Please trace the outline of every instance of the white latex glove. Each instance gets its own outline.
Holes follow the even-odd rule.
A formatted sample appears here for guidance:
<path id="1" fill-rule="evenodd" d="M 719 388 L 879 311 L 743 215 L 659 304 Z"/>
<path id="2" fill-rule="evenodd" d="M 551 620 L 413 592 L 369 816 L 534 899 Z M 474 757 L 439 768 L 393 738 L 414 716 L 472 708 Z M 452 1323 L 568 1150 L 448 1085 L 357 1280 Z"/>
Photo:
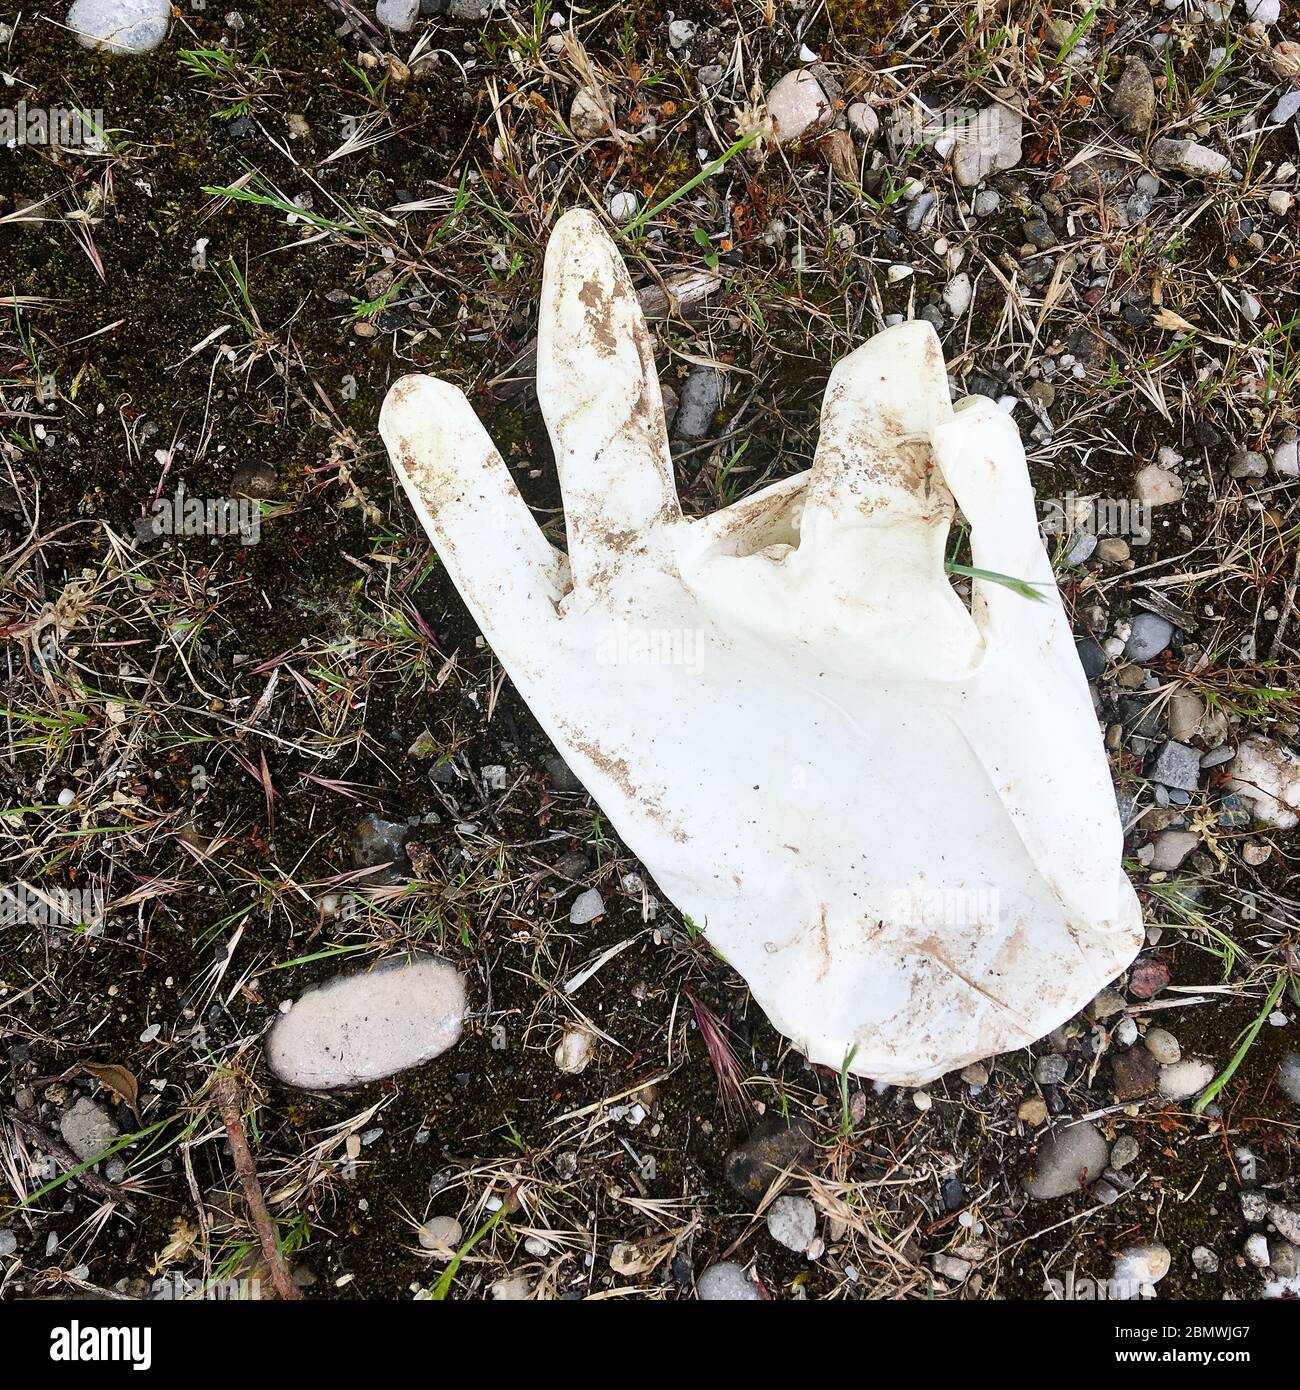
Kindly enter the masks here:
<path id="1" fill-rule="evenodd" d="M 814 1062 L 899 1084 L 918 1084 L 977 1059 L 1033 1042 L 1074 1014 L 1131 961 L 1142 940 L 1140 909 L 1121 867 L 1122 827 L 1089 693 L 1040 535 L 1024 453 L 1013 420 L 984 397 L 951 406 L 940 343 L 925 321 L 881 332 L 835 366 L 826 393 L 814 467 L 699 521 L 681 516 L 651 343 L 623 261 L 593 215 L 576 210 L 559 219 L 547 250 L 539 325 L 538 394 L 553 444 L 565 501 L 568 558 L 544 539 L 493 444 L 459 389 L 432 377 L 406 376 L 391 388 L 379 428 L 410 501 L 474 618 L 547 734 L 665 893 L 745 979 L 769 1017 Z M 943 565 L 954 496 L 971 526 L 974 567 L 1035 582 L 1043 601 L 976 579 L 971 614 L 952 589 Z"/>

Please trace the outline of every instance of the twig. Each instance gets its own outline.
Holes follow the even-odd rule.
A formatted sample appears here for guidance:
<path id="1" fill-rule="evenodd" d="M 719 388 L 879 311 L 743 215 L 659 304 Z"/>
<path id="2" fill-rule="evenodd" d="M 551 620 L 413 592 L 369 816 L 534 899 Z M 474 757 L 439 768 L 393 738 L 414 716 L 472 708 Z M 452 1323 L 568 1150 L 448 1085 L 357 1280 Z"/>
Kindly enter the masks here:
<path id="1" fill-rule="evenodd" d="M 238 1081 L 231 1075 L 221 1075 L 216 1080 L 213 1091 L 217 1106 L 226 1129 L 238 1177 L 269 1269 L 272 1282 L 280 1298 L 287 1300 L 300 1300 L 301 1294 L 283 1259 L 278 1243 L 273 1222 L 268 1210 L 251 1153 L 242 1126 L 242 1094 Z"/>
<path id="2" fill-rule="evenodd" d="M 38 1124 L 28 1119 L 15 1109 L 3 1106 L 2 1113 L 15 1127 L 24 1132 L 47 1153 L 58 1160 L 65 1169 L 73 1173 L 83 1187 L 96 1195 L 134 1209 L 134 1202 L 130 1193 L 124 1188 L 97 1175 L 61 1140 Z"/>

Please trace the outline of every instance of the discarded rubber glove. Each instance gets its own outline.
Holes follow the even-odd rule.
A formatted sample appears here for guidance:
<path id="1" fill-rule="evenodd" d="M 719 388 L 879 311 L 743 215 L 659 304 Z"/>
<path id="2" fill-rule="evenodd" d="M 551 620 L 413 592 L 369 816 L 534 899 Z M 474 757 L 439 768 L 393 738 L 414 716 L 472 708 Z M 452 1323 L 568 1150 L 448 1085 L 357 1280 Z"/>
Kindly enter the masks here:
<path id="1" fill-rule="evenodd" d="M 474 618 L 549 737 L 672 901 L 742 975 L 770 1018 L 812 1061 L 898 1084 L 918 1084 L 971 1061 L 1033 1042 L 1071 1016 L 1130 963 L 1142 939 L 1140 908 L 1120 865 L 1123 835 L 1087 685 L 1037 526 L 1034 498 L 1017 429 L 1007 414 L 978 396 L 952 407 L 939 342 L 927 322 L 909 322 L 877 335 L 835 366 L 826 393 L 814 466 L 700 521 L 681 515 L 651 343 L 623 261 L 593 215 L 575 210 L 557 222 L 546 255 L 539 328 L 538 394 L 556 455 L 566 512 L 568 557 L 544 539 L 493 444 L 459 389 L 432 377 L 406 376 L 391 388 L 379 427 L 410 502 Z M 955 498 L 972 529 L 973 597 L 970 612 L 949 584 L 944 553 Z M 1036 598 L 978 572 L 1028 580 Z"/>

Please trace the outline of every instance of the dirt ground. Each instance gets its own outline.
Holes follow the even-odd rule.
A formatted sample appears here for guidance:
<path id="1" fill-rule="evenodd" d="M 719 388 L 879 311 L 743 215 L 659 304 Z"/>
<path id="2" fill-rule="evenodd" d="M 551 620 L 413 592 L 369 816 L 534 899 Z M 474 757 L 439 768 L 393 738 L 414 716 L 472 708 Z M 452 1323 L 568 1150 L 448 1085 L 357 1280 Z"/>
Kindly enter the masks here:
<path id="1" fill-rule="evenodd" d="M 234 1075 L 259 1186 L 286 1266 L 309 1299 L 686 1298 L 718 1259 L 739 1261 L 769 1298 L 1044 1298 L 1066 1273 L 1105 1279 L 1124 1248 L 1161 1242 L 1171 1255 L 1158 1297 L 1254 1299 L 1288 1277 L 1285 1229 L 1242 1208 L 1243 1188 L 1292 1213 L 1300 1203 L 1300 1110 L 1278 1082 L 1300 1018 L 1294 833 L 1255 823 L 1214 765 L 1184 806 L 1161 806 L 1145 771 L 1177 693 L 1200 698 L 1199 753 L 1255 735 L 1296 743 L 1297 476 L 1278 463 L 1242 474 L 1243 451 L 1270 461 L 1294 430 L 1299 359 L 1295 233 L 1296 127 L 1267 117 L 1290 85 L 1284 41 L 1300 41 L 1300 16 L 1264 28 L 1187 5 L 724 3 L 500 6 L 479 20 L 441 3 L 403 35 L 349 5 L 244 0 L 177 10 L 163 47 L 136 58 L 87 51 L 52 3 L 3 14 L 5 101 L 103 112 L 95 148 L 0 148 L 0 477 L 4 884 L 100 894 L 102 921 L 0 923 L 0 1294 L 154 1293 L 161 1277 L 273 1279 L 217 1103 L 216 1079 Z M 1058 576 L 1079 637 L 1105 642 L 1147 610 L 1176 620 L 1166 649 L 1139 664 L 1113 655 L 1094 685 L 1129 835 L 1125 855 L 1168 986 L 1079 1018 L 1036 1046 L 911 1093 L 811 1066 L 771 1028 L 740 979 L 650 883 L 593 801 L 574 784 L 475 627 L 394 481 L 376 426 L 386 388 L 405 371 L 430 370 L 465 389 L 550 538 L 565 541 L 553 456 L 529 382 L 543 251 L 556 216 L 628 191 L 650 215 L 622 243 L 637 286 L 707 271 L 717 285 L 656 327 L 660 379 L 678 394 L 701 362 L 725 373 L 726 394 L 704 437 L 674 444 L 682 506 L 697 516 L 811 464 L 821 395 L 833 362 L 895 315 L 932 317 L 959 388 L 1013 399 L 1039 497 L 1133 497 L 1136 473 L 1153 462 L 1179 475 L 1182 497 L 1156 509 L 1150 542 L 1118 562 L 1057 546 Z M 416 950 L 453 960 L 471 989 L 464 1038 L 434 1062 L 363 1087 L 319 1095 L 282 1086 L 266 1071 L 261 1042 L 281 1003 L 337 973 Z M 932 145 L 891 142 L 890 119 L 918 95 L 934 108 L 1011 103 L 1025 116 L 1021 159 L 983 182 L 999 205 L 980 214 Z M 1107 1140 L 1137 1140 L 1120 1188 L 1031 1201 L 1021 1186 L 1053 1124 L 1086 1115 Z M 1209 1091 L 1178 1101 L 1115 1095 L 1121 1020 L 1166 1029 L 1215 1076 Z M 833 94 L 832 129 L 728 152 L 762 123 L 764 93 L 803 65 Z M 257 499 L 259 536 L 153 535 L 140 521 L 182 481 L 191 497 Z M 353 837 L 367 813 L 409 825 L 412 871 L 399 884 L 355 895 Z M 725 1157 L 760 1124 L 806 1136 L 761 1202 L 729 1182 Z M 1232 172 L 1208 181 L 1165 170 L 1142 217 L 1130 205 L 1160 136 L 1194 139 L 1231 157 Z M 62 1119 L 82 1096 L 100 1103 L 118 1134 L 87 1167 L 60 1140 Z M 1150 128 L 1126 133 L 1110 114 L 1119 72 L 1136 57 L 1156 79 Z M 771 1238 L 765 1214 L 778 1195 L 810 1198 L 818 1214 L 817 1248 L 799 1254 Z M 1199 843 L 1176 871 L 1151 870 L 1149 846 L 1180 817 Z M 557 1069 L 555 1048 L 574 1027 L 597 1037 L 592 1063 L 577 1076 Z M 614 121 L 586 138 L 571 128 L 577 90 L 597 90 Z M 465 1238 L 457 1260 L 418 1239 L 432 1217 L 456 1217 Z M 595 886 L 607 909 L 593 924 L 569 924 L 574 895 Z M 943 308 L 958 265 L 974 283 L 961 314 Z M 615 946 L 623 947 L 571 996 L 563 983 Z M 1269 1236 L 1271 1271 L 1246 1253 L 1251 1232 Z M 865 138 L 847 119 L 858 102 L 882 127 Z M 1067 1060 L 1059 1083 L 1034 1079 L 1047 1054 Z"/>

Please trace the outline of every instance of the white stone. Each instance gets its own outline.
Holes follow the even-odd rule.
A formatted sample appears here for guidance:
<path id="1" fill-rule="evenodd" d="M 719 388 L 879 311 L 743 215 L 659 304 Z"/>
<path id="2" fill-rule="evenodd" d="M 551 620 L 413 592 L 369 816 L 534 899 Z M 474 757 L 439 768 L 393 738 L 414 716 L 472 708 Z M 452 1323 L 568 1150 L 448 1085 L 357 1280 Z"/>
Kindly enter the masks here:
<path id="1" fill-rule="evenodd" d="M 586 1030 L 575 1029 L 567 1032 L 556 1050 L 555 1061 L 558 1068 L 563 1072 L 571 1074 L 580 1074 L 590 1062 L 592 1053 L 592 1037 Z"/>
<path id="2" fill-rule="evenodd" d="M 119 1136 L 119 1130 L 112 1118 L 101 1105 L 85 1096 L 80 1096 L 61 1118 L 59 1124 L 60 1132 L 64 1140 L 80 1160 L 85 1161 L 95 1158 L 111 1145 Z"/>
<path id="3" fill-rule="evenodd" d="M 1171 1257 L 1167 1247 L 1159 1243 L 1129 1247 L 1116 1256 L 1114 1264 L 1114 1277 L 1117 1287 L 1117 1298 L 1132 1299 L 1140 1297 L 1143 1291 L 1152 1289 L 1168 1273 Z"/>
<path id="4" fill-rule="evenodd" d="M 574 135 L 582 139 L 592 139 L 601 135 L 606 128 L 606 118 L 600 104 L 595 95 L 589 88 L 582 87 L 578 90 L 573 99 L 570 110 L 569 125 Z"/>
<path id="5" fill-rule="evenodd" d="M 1161 1068 L 1159 1083 L 1160 1094 L 1167 1100 L 1176 1101 L 1186 1100 L 1201 1093 L 1214 1079 L 1215 1073 L 1213 1066 L 1203 1060 L 1189 1059 Z"/>
<path id="6" fill-rule="evenodd" d="M 1300 1106 L 1300 1053 L 1292 1051 L 1285 1054 L 1278 1073 L 1278 1083 L 1282 1090 L 1296 1105 Z"/>
<path id="7" fill-rule="evenodd" d="M 1244 1254 L 1249 1262 L 1259 1268 L 1266 1268 L 1270 1262 L 1270 1256 L 1267 1236 L 1261 1232 L 1256 1232 L 1247 1237 L 1244 1247 Z"/>
<path id="8" fill-rule="evenodd" d="M 1245 14 L 1248 22 L 1270 26 L 1278 23 L 1281 13 L 1281 0 L 1245 0 Z"/>
<path id="9" fill-rule="evenodd" d="M 1277 476 L 1283 478 L 1294 478 L 1300 475 L 1300 437 L 1292 435 L 1281 440 L 1275 447 L 1272 459 L 1272 469 Z"/>
<path id="10" fill-rule="evenodd" d="M 1181 1048 L 1177 1039 L 1164 1028 L 1154 1027 L 1149 1029 L 1144 1040 L 1147 1049 L 1157 1061 L 1163 1065 L 1176 1065 L 1181 1059 Z"/>
<path id="11" fill-rule="evenodd" d="M 422 1225 L 417 1233 L 421 1247 L 442 1257 L 449 1259 L 460 1245 L 463 1234 L 461 1223 L 452 1216 L 435 1216 Z"/>
<path id="12" fill-rule="evenodd" d="M 697 1282 L 697 1293 L 700 1301 L 763 1301 L 759 1291 L 742 1266 L 733 1262 L 725 1261 L 713 1265 L 700 1276 Z"/>
<path id="13" fill-rule="evenodd" d="M 1022 156 L 1022 118 L 1018 111 L 998 103 L 975 113 L 972 120 L 957 131 L 952 152 L 952 168 L 955 181 L 962 187 L 973 188 L 990 174 L 1016 167 Z"/>
<path id="14" fill-rule="evenodd" d="M 585 925 L 603 915 L 605 911 L 603 900 L 599 892 L 594 889 L 588 889 L 578 895 L 571 904 L 569 920 L 572 925 Z"/>
<path id="15" fill-rule="evenodd" d="M 775 84 L 767 96 L 766 106 L 772 121 L 774 137 L 778 143 L 790 143 L 818 130 L 827 123 L 832 111 L 832 104 L 817 79 L 806 70 L 797 70 L 786 74 Z"/>
<path id="16" fill-rule="evenodd" d="M 972 283 L 969 275 L 963 272 L 956 275 L 949 281 L 943 292 L 943 301 L 948 312 L 955 318 L 960 318 L 965 314 L 971 303 L 973 291 Z"/>
<path id="17" fill-rule="evenodd" d="M 802 1254 L 806 1252 L 816 1235 L 816 1211 L 811 1201 L 806 1198 L 793 1196 L 782 1196 L 773 1203 L 767 1214 L 767 1226 L 772 1238 L 789 1250 Z"/>
<path id="18" fill-rule="evenodd" d="M 618 222 L 629 222 L 635 215 L 639 206 L 638 198 L 635 193 L 628 191 L 621 191 L 613 196 L 610 201 L 609 208 L 611 217 Z"/>
<path id="19" fill-rule="evenodd" d="M 1268 118 L 1270 124 L 1281 124 L 1293 118 L 1300 109 L 1300 88 L 1296 88 L 1284 94 L 1274 106 Z"/>
<path id="20" fill-rule="evenodd" d="M 171 14 L 170 0 L 75 0 L 68 14 L 67 23 L 85 47 L 103 49 L 113 54 L 141 54 L 157 48 L 167 35 Z"/>
<path id="21" fill-rule="evenodd" d="M 1199 179 L 1215 179 L 1227 173 L 1230 166 L 1228 157 L 1192 140 L 1169 138 L 1162 138 L 1155 141 L 1151 148 L 1151 160 L 1157 169 Z"/>
<path id="22" fill-rule="evenodd" d="M 1270 193 L 1267 201 L 1270 211 L 1277 216 L 1286 216 L 1290 211 L 1294 203 L 1294 195 L 1283 189 L 1275 189 Z"/>
<path id="23" fill-rule="evenodd" d="M 851 130 L 863 141 L 870 142 L 876 138 L 880 125 L 879 118 L 874 108 L 862 101 L 850 105 L 846 113 L 848 123 Z"/>
<path id="24" fill-rule="evenodd" d="M 465 985 L 452 964 L 429 956 L 410 961 L 399 959 L 383 963 L 369 971 L 342 976 L 306 991 L 274 1024 L 265 1043 L 269 1069 L 284 1083 L 313 1090 L 363 1084 L 432 1060 L 455 1044 L 461 1035 L 466 1004 Z"/>
<path id="25" fill-rule="evenodd" d="M 420 6 L 419 0 L 378 0 L 376 7 L 376 19 L 379 24 L 398 32 L 410 32 L 419 16 Z"/>
<path id="26" fill-rule="evenodd" d="M 1184 494 L 1184 484 L 1177 475 L 1155 463 L 1151 463 L 1142 468 L 1135 477 L 1134 486 L 1137 500 L 1152 507 L 1170 504 L 1181 500 Z"/>
<path id="27" fill-rule="evenodd" d="M 1248 800 L 1257 819 L 1280 830 L 1293 829 L 1300 819 L 1300 759 L 1288 749 L 1261 736 L 1252 736 L 1241 743 L 1229 769 L 1231 776 L 1227 789 Z"/>

